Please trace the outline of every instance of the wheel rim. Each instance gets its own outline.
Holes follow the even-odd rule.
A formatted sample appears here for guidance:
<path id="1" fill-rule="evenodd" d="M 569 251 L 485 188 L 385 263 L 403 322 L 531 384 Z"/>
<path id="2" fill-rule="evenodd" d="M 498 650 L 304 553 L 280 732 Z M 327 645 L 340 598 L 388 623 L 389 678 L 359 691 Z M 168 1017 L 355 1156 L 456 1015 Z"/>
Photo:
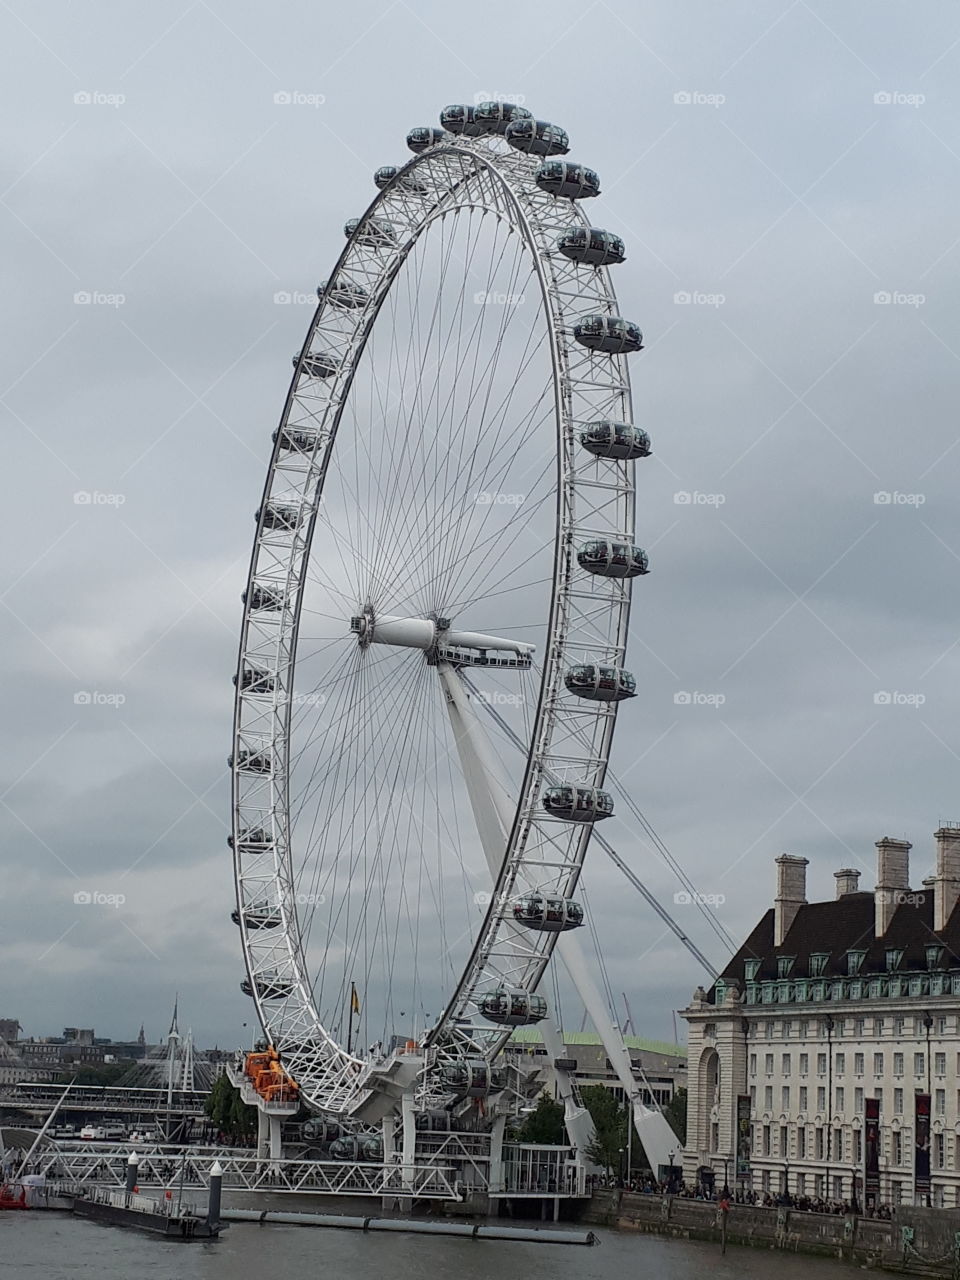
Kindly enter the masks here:
<path id="1" fill-rule="evenodd" d="M 559 233 L 587 223 L 575 203 L 542 194 L 532 183 L 538 163 L 488 139 L 441 141 L 410 162 L 374 201 L 349 240 L 314 318 L 286 404 L 267 479 L 246 594 L 234 731 L 234 858 L 248 982 L 264 1026 L 314 1107 L 348 1111 L 370 1082 L 366 1052 L 347 1053 L 342 1040 L 348 982 L 363 951 L 361 1048 L 392 1029 L 425 1035 L 436 1054 L 496 1053 L 510 1032 L 476 1018 L 477 994 L 501 983 L 535 991 L 556 936 L 522 934 L 511 921 L 511 903 L 530 885 L 567 896 L 574 891 L 591 832 L 548 819 L 538 801 L 548 780 L 603 783 L 617 706 L 577 700 L 564 689 L 563 672 L 576 662 L 623 663 L 629 607 L 630 581 L 589 578 L 576 565 L 575 546 L 587 534 L 633 537 L 632 463 L 594 457 L 579 446 L 579 427 L 600 418 L 631 421 L 626 359 L 583 351 L 571 339 L 578 316 L 617 313 L 607 270 L 578 267 L 553 250 Z M 403 858 L 356 861 L 373 831 L 384 849 L 384 800 L 395 802 L 410 774 L 394 771 L 391 786 L 369 789 L 369 762 L 402 761 L 427 744 L 425 705 L 437 721 L 437 673 L 419 655 L 361 643 L 385 609 L 412 618 L 456 612 L 456 625 L 534 641 L 538 661 L 533 670 L 485 688 L 526 742 L 526 761 L 513 759 L 513 818 L 496 885 L 476 865 L 462 783 L 448 775 L 453 820 L 436 833 L 436 854 L 466 854 L 460 880 L 474 892 L 454 949 L 449 899 L 394 889 L 411 869 Z M 457 385 L 464 377 L 465 288 L 444 311 L 447 272 L 462 241 L 469 271 L 483 244 L 489 269 L 476 293 L 534 292 L 537 322 L 517 324 L 522 304 L 474 303 L 470 326 L 475 359 L 468 392 L 484 392 L 482 413 L 470 393 L 457 405 Z M 408 1022 L 417 979 L 402 998 L 390 989 L 400 959 L 398 919 L 422 925 L 425 903 L 433 914 L 446 964 L 417 1013 L 434 1017 Z M 385 479 L 417 464 L 422 481 L 414 505 L 396 502 Z M 382 393 L 386 366 L 407 420 L 400 449 Z M 394 940 L 392 966 L 375 974 L 369 963 L 371 924 L 379 942 Z M 505 501 L 465 505 L 472 484 L 494 480 Z M 321 636 L 315 623 L 338 617 L 357 617 L 360 631 Z M 520 441 L 506 468 L 494 466 L 505 423 Z M 374 420 L 387 425 L 388 447 L 377 454 L 363 428 Z M 269 510 L 294 509 L 296 528 L 267 528 Z M 270 758 L 269 775 L 241 768 L 243 752 Z M 431 328 L 409 303 L 423 293 L 432 301 Z M 433 739 L 433 769 L 449 763 L 449 744 Z M 244 833 L 266 831 L 266 851 L 252 852 Z M 481 359 L 485 327 L 495 359 L 484 376 Z M 456 334 L 453 389 L 441 384 Z M 468 440 L 473 445 L 466 471 L 450 465 Z M 510 623 L 491 614 L 498 584 Z M 365 701 L 381 718 L 361 725 L 357 710 Z M 260 906 L 279 921 L 275 929 L 255 924 Z M 315 955 L 319 919 L 324 962 L 318 983 Z M 505 339 L 527 327 L 522 341 L 504 358 Z M 537 457 L 530 444 L 547 438 L 552 447 Z M 301 735 L 313 720 L 313 754 Z M 444 350 L 423 337 L 445 332 Z M 528 554 L 523 539 L 532 534 L 540 549 Z M 507 701 L 522 685 L 527 704 Z M 358 293 L 344 306 L 343 282 Z M 423 377 L 431 354 L 439 374 Z M 342 962 L 331 974 L 337 938 Z M 400 828 L 387 833 L 399 849 Z"/>

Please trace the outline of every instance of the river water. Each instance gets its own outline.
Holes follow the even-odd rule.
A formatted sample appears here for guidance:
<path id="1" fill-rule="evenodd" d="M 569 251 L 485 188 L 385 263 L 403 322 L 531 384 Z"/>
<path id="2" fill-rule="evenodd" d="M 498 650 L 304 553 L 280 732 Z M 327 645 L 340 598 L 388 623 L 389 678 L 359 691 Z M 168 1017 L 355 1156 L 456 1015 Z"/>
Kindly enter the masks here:
<path id="1" fill-rule="evenodd" d="M 710 1280 L 769 1280 L 774 1269 L 778 1280 L 852 1280 L 860 1269 L 827 1259 L 733 1247 L 721 1258 L 718 1245 L 602 1231 L 600 1247 L 585 1247 L 463 1240 L 412 1235 L 366 1235 L 355 1231 L 232 1223 L 217 1242 L 168 1242 L 127 1229 L 104 1226 L 56 1212 L 0 1213 L 0 1277 L 4 1280 L 277 1280 L 466 1280 L 556 1280 L 560 1277 L 582 1280 L 700 1280 L 709 1272 Z"/>

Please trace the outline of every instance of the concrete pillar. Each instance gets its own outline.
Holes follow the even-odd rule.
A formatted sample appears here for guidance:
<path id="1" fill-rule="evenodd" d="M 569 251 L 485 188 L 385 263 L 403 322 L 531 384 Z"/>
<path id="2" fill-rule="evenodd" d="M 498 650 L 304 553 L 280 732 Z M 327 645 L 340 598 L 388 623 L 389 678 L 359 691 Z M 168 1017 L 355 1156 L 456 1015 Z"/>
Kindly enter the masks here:
<path id="1" fill-rule="evenodd" d="M 858 892 L 860 871 L 852 868 L 842 868 L 834 873 L 836 881 L 836 898 L 838 899 L 847 894 Z"/>
<path id="2" fill-rule="evenodd" d="M 503 1146 L 506 1119 L 506 1115 L 496 1115 L 491 1131 L 490 1148 L 489 1183 L 488 1192 L 491 1196 L 502 1194 L 504 1189 Z"/>
<path id="3" fill-rule="evenodd" d="M 280 1161 L 282 1157 L 282 1117 L 278 1115 L 268 1115 L 269 1146 L 269 1157 L 272 1162 Z"/>
<path id="4" fill-rule="evenodd" d="M 885 935 L 903 895 L 909 891 L 909 852 L 912 846 L 909 841 L 885 837 L 876 843 L 878 855 L 877 868 L 877 881 L 875 891 L 875 935 L 880 938 Z"/>
<path id="5" fill-rule="evenodd" d="M 960 827 L 942 827 L 935 832 L 936 850 L 936 870 L 934 880 L 934 915 L 933 928 L 938 933 L 944 930 L 960 896 Z"/>
<path id="6" fill-rule="evenodd" d="M 806 868 L 809 862 L 806 858 L 783 854 L 775 859 L 777 870 L 777 890 L 775 899 L 774 946 L 781 946 L 801 906 L 806 905 Z"/>
<path id="7" fill-rule="evenodd" d="M 414 1099 L 411 1092 L 404 1092 L 401 1101 L 402 1127 L 402 1183 L 408 1203 L 404 1207 L 409 1207 L 409 1197 L 415 1189 L 416 1166 L 415 1162 L 416 1134 Z"/>

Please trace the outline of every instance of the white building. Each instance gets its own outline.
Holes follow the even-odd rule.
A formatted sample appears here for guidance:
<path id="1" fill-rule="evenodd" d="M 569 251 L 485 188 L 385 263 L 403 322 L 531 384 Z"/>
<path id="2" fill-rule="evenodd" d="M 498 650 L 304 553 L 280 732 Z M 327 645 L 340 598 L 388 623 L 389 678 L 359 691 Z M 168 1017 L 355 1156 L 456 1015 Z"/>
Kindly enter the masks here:
<path id="1" fill-rule="evenodd" d="M 700 987 L 683 1015 L 688 1022 L 688 1134 L 683 1175 L 690 1184 L 704 1165 L 714 1170 L 717 1186 L 736 1186 L 737 1095 L 750 1097 L 750 1186 L 758 1190 L 863 1202 L 865 1099 L 879 1099 L 879 1201 L 890 1204 L 914 1202 L 915 1094 L 930 1094 L 931 1204 L 960 1207 L 960 827 L 937 830 L 935 874 L 916 891 L 909 887 L 909 841 L 885 838 L 877 842 L 877 885 L 871 893 L 858 890 L 859 871 L 838 870 L 834 901 L 807 903 L 805 857 L 778 856 L 776 900 L 708 993 Z"/>
<path id="2" fill-rule="evenodd" d="M 686 1084 L 686 1051 L 682 1046 L 625 1034 L 622 1039 L 630 1054 L 632 1070 L 644 1101 L 650 1105 L 667 1106 L 676 1092 Z M 603 1085 L 612 1091 L 621 1103 L 625 1101 L 624 1089 L 609 1060 L 599 1035 L 594 1032 L 576 1032 L 562 1031 L 566 1061 L 576 1063 L 574 1078 L 579 1085 Z M 556 1072 L 543 1043 L 542 1033 L 535 1027 L 525 1027 L 514 1030 L 505 1052 L 514 1059 L 536 1058 L 540 1067 L 544 1088 L 553 1098 L 558 1096 Z"/>

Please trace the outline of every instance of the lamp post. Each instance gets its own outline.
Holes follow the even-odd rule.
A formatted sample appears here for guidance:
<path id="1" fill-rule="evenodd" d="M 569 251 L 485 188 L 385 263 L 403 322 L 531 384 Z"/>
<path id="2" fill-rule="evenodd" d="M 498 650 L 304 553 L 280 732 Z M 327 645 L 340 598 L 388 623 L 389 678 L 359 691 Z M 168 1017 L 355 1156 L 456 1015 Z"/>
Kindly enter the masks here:
<path id="1" fill-rule="evenodd" d="M 619 1160 L 619 1170 L 621 1186 L 624 1186 L 624 1161 L 625 1149 L 621 1147 L 618 1148 Z"/>
<path id="2" fill-rule="evenodd" d="M 789 1183 L 789 1158 L 784 1158 L 784 1196 L 785 1202 L 789 1207 L 792 1203 Z"/>
<path id="3" fill-rule="evenodd" d="M 926 1207 L 931 1207 L 932 1169 L 932 1153 L 931 1146 L 933 1109 L 932 1104 L 930 1041 L 930 1036 L 933 1023 L 933 1018 L 929 1011 L 925 1011 L 923 1019 L 923 1024 L 925 1029 L 926 1045 L 926 1090 L 930 1112 L 928 1120 L 928 1159 L 931 1167 L 926 1194 Z"/>
<path id="4" fill-rule="evenodd" d="M 667 1176 L 667 1194 L 674 1192 L 674 1175 L 673 1170 L 676 1151 L 672 1149 L 669 1154 L 669 1162 Z"/>
<path id="5" fill-rule="evenodd" d="M 823 1019 L 823 1023 L 827 1037 L 827 1063 L 828 1071 L 826 1119 L 826 1144 L 825 1199 L 829 1201 L 830 1197 L 830 1168 L 832 1152 L 832 1071 L 833 1067 L 832 1044 L 832 1033 L 834 1026 L 834 1018 L 828 1013 Z"/>
<path id="6" fill-rule="evenodd" d="M 730 1193 L 728 1179 L 728 1172 L 729 1158 L 725 1155 L 723 1159 L 724 1171 L 724 1183 L 721 1194 L 725 1198 L 729 1198 Z"/>

